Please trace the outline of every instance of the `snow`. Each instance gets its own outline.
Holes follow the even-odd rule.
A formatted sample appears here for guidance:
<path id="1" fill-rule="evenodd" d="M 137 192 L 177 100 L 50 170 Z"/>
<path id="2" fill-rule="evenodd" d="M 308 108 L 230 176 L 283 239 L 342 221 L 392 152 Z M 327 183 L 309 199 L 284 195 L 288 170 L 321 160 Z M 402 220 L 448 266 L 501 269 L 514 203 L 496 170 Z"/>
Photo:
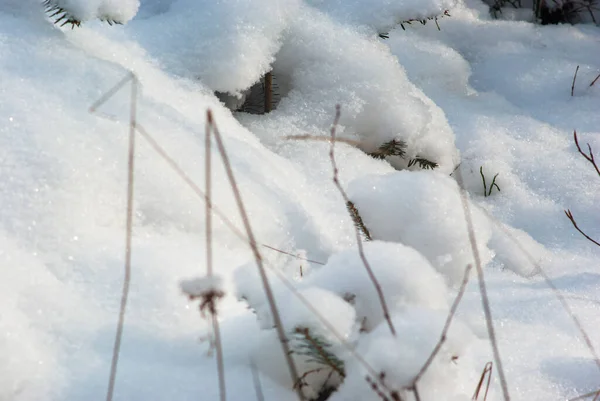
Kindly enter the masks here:
<path id="1" fill-rule="evenodd" d="M 349 197 L 356 206 L 366 226 L 372 234 L 374 239 L 401 243 L 416 249 L 453 285 L 461 281 L 466 266 L 475 264 L 470 244 L 460 193 L 456 181 L 444 174 L 430 171 L 421 171 L 415 172 L 401 171 L 379 176 L 366 176 L 352 182 L 349 186 Z M 482 263 L 487 264 L 491 259 L 493 254 L 487 245 L 491 235 L 490 223 L 478 210 L 473 209 L 473 227 Z"/>
<path id="2" fill-rule="evenodd" d="M 581 144 L 600 150 L 599 86 L 590 84 L 600 71 L 600 33 L 594 25 L 533 25 L 524 9 L 495 21 L 481 0 L 374 1 L 358 0 L 197 1 L 171 0 L 60 2 L 85 23 L 77 29 L 54 27 L 37 1 L 0 1 L 0 312 L 0 399 L 19 401 L 76 401 L 105 397 L 123 281 L 129 113 L 129 83 L 91 115 L 87 109 L 132 70 L 139 79 L 138 122 L 200 189 L 204 184 L 204 130 L 206 109 L 211 109 L 224 140 L 292 349 L 303 343 L 296 330 L 305 329 L 330 343 L 328 350 L 343 363 L 345 377 L 297 352 L 293 356 L 306 382 L 303 391 L 314 399 L 324 386 L 339 387 L 329 400 L 379 400 L 364 377 L 371 374 L 355 354 L 384 376 L 385 385 L 412 399 L 407 389 L 437 342 L 466 265 L 474 263 L 459 191 L 467 190 L 499 347 L 513 400 L 569 399 L 597 389 L 600 375 L 576 327 L 537 270 L 543 267 L 599 349 L 597 333 L 600 249 L 577 233 L 563 213 L 568 208 L 591 238 L 599 238 L 600 181 L 594 168 L 578 153 L 572 138 L 576 128 Z M 255 394 L 250 360 L 256 365 L 266 399 L 296 400 L 250 246 L 215 215 L 213 224 L 215 278 L 206 280 L 203 202 L 141 136 L 137 136 L 131 286 L 113 399 L 190 400 L 219 398 L 210 324 L 182 291 L 196 295 L 217 287 L 223 294 L 218 307 L 229 401 L 247 400 Z M 477 280 L 473 276 L 440 353 L 419 382 L 421 399 L 470 400 L 484 365 L 492 359 Z M 388 303 L 397 335 L 392 337 L 376 293 L 357 251 L 353 223 L 333 182 L 328 141 L 287 139 L 292 135 L 328 136 L 337 103 L 342 107 L 337 136 L 357 142 L 335 145 L 340 180 L 375 240 L 363 243 L 366 255 Z M 236 98 L 273 70 L 282 100 L 273 112 L 261 116 L 230 111 L 213 92 L 218 91 Z M 241 233 L 243 225 L 220 159 L 213 152 L 213 203 Z M 406 141 L 406 156 L 377 160 L 366 155 L 391 139 Z M 393 27 L 404 19 L 430 17 L 448 9 L 451 16 L 432 23 Z M 407 165 L 417 155 L 440 164 L 433 172 Z M 488 400 L 502 399 L 496 372 Z M 128 25 L 114 26 L 93 20 L 105 17 Z M 572 76 L 579 65 L 578 76 L 571 96 Z M 390 33 L 386 41 L 377 36 L 382 30 Z M 495 174 L 499 189 L 489 187 Z"/>

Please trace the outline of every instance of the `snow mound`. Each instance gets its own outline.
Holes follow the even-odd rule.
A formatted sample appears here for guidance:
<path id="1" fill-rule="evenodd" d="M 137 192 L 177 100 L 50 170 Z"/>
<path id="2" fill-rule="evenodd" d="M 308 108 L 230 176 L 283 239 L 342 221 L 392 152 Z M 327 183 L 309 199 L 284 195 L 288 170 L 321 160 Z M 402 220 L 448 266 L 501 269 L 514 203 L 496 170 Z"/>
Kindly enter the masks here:
<path id="1" fill-rule="evenodd" d="M 446 277 L 449 284 L 456 284 L 461 281 L 465 267 L 474 262 L 458 185 L 453 179 L 437 172 L 426 171 L 414 172 L 401 171 L 381 176 L 369 176 L 355 180 L 350 185 L 348 191 L 350 199 L 356 206 L 364 222 L 374 239 L 398 242 L 412 247 L 423 254 L 436 269 Z M 488 220 L 475 207 L 471 207 L 474 229 L 482 262 L 485 266 L 491 259 L 492 253 L 487 246 L 491 234 L 491 228 Z"/>
<path id="2" fill-rule="evenodd" d="M 401 399 L 412 399 L 412 394 L 405 388 L 410 386 L 439 340 L 447 314 L 419 307 L 411 307 L 401 314 L 395 316 L 392 321 L 398 333 L 396 337 L 391 336 L 387 327 L 382 325 L 374 331 L 366 335 L 357 348 L 357 353 L 363 357 L 370 367 L 382 377 L 385 385 L 389 391 L 397 391 Z M 463 383 L 476 382 L 469 358 L 463 358 L 468 352 L 475 338 L 465 326 L 458 321 L 454 321 L 448 333 L 446 341 L 434 360 L 419 382 L 419 392 L 422 399 L 470 400 L 472 388 L 464 388 Z M 331 397 L 331 401 L 376 401 L 382 399 L 371 387 L 365 378 L 369 376 L 369 372 L 359 363 L 348 363 L 349 368 L 343 386 Z"/>
<path id="3" fill-rule="evenodd" d="M 218 2 L 207 0 L 179 0 L 173 4 L 167 13 L 163 13 L 136 25 L 134 32 L 149 53 L 158 59 L 161 64 L 172 72 L 185 77 L 199 79 L 212 90 L 237 94 L 250 87 L 270 70 L 275 54 L 280 48 L 280 42 L 283 31 L 298 8 L 299 0 L 222 0 Z"/>
<path id="4" fill-rule="evenodd" d="M 454 168 L 458 153 L 454 145 L 454 135 L 442 110 L 409 81 L 403 68 L 390 53 L 389 49 L 374 37 L 365 35 L 360 29 L 342 24 L 313 9 L 303 8 L 290 25 L 288 33 L 274 65 L 274 72 L 278 79 L 283 97 L 277 110 L 262 124 L 263 128 L 281 131 L 291 123 L 303 130 L 314 134 L 327 131 L 333 121 L 335 104 L 341 104 L 341 115 L 339 136 L 358 140 L 362 149 L 368 152 L 375 151 L 386 142 L 395 139 L 403 141 L 407 144 L 407 153 L 404 159 L 394 157 L 389 160 L 398 168 L 406 168 L 409 159 L 419 155 L 439 163 L 441 171 L 450 172 Z"/>
<path id="5" fill-rule="evenodd" d="M 405 245 L 373 241 L 364 244 L 365 255 L 382 289 L 390 313 L 401 311 L 409 305 L 418 305 L 441 310 L 447 308 L 447 289 L 442 276 L 438 274 L 424 257 L 413 249 Z M 356 248 L 353 248 L 333 255 L 325 265 L 314 271 L 306 280 L 307 285 L 316 286 L 334 292 L 354 306 L 359 324 L 363 330 L 370 331 L 382 322 L 384 318 L 378 294 L 370 279 Z"/>

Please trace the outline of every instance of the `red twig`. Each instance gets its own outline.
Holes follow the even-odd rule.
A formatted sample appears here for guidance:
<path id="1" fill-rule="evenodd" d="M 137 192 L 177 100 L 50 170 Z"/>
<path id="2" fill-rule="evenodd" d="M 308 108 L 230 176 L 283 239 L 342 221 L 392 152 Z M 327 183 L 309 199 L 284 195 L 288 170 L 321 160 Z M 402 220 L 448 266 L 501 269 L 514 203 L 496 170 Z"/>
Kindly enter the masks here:
<path id="1" fill-rule="evenodd" d="M 385 320 L 386 320 L 392 335 L 396 336 L 396 332 L 392 322 L 384 295 L 380 285 L 365 255 L 363 247 L 362 240 L 358 227 L 354 226 L 358 249 L 360 257 L 369 277 L 373 284 L 377 292 Z M 329 154 L 333 171 L 333 182 L 342 196 L 346 205 L 348 205 L 350 201 L 339 180 L 339 170 L 336 162 L 335 155 L 336 132 L 340 117 L 341 116 L 340 105 L 337 105 L 334 121 L 330 132 L 331 138 L 331 145 Z"/>
<path id="2" fill-rule="evenodd" d="M 590 144 L 588 142 L 587 144 L 589 153 L 586 154 L 581 148 L 579 144 L 577 134 L 575 130 L 574 133 L 574 140 L 578 150 L 581 155 L 589 162 L 593 165 L 598 175 L 600 176 L 600 169 L 597 164 L 595 160 L 593 152 Z"/>

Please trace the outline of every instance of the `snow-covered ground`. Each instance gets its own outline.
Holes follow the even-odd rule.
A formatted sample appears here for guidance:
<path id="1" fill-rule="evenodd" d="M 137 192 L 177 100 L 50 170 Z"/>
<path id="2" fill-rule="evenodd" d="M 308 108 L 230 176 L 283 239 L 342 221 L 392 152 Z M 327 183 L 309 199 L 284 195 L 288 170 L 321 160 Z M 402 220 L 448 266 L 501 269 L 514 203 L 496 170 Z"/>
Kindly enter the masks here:
<path id="1" fill-rule="evenodd" d="M 527 22 L 491 20 L 486 5 L 478 0 L 400 0 L 396 1 L 340 0 L 142 0 L 135 18 L 122 27 L 91 20 L 74 29 L 52 26 L 35 0 L 2 0 L 0 12 L 0 401 L 101 400 L 106 394 L 122 286 L 125 239 L 129 96 L 128 85 L 91 115 L 88 108 L 132 69 L 141 83 L 137 121 L 201 188 L 204 184 L 204 132 L 206 109 L 211 109 L 224 140 L 258 242 L 322 263 L 307 262 L 260 247 L 292 347 L 300 346 L 293 328 L 305 328 L 326 341 L 344 364 L 346 377 L 330 400 L 380 400 L 364 377 L 369 374 L 353 355 L 359 353 L 392 390 L 408 387 L 435 345 L 467 265 L 474 263 L 459 188 L 468 190 L 479 252 L 483 263 L 497 336 L 512 400 L 540 401 L 566 399 L 600 388 L 600 372 L 574 324 L 529 259 L 535 259 L 558 287 L 596 347 L 600 349 L 600 249 L 576 232 L 562 210 L 569 209 L 589 236 L 600 239 L 600 178 L 573 145 L 574 128 L 582 144 L 600 152 L 600 83 L 588 86 L 600 72 L 600 31 L 595 25 L 541 26 Z M 180 289 L 180 281 L 206 275 L 204 203 L 139 136 L 136 151 L 132 278 L 115 389 L 115 400 L 219 400 L 216 364 L 210 348 L 211 325 Z M 256 364 L 266 400 L 296 400 L 250 249 L 216 216 L 213 231 L 215 268 L 226 295 L 219 305 L 228 401 L 256 400 L 250 360 Z M 476 278 L 473 274 L 444 347 L 419 384 L 421 399 L 470 400 L 484 365 L 492 359 Z M 381 283 L 398 336 L 393 337 L 357 251 L 353 223 L 333 180 L 328 141 L 287 139 L 293 135 L 328 136 L 337 103 L 342 107 L 337 135 L 359 145 L 336 144 L 340 179 L 374 240 L 365 244 L 365 254 Z M 276 110 L 264 116 L 230 112 L 214 94 L 214 90 L 239 96 L 273 68 L 282 98 Z M 138 8 L 137 1 L 60 2 L 63 7 L 80 5 L 84 21 L 96 17 L 129 20 Z M 221 163 L 214 151 L 214 203 L 240 230 L 243 224 Z M 392 139 L 404 141 L 406 156 L 379 160 L 365 154 Z M 342 382 L 321 372 L 306 375 L 308 396 L 327 382 Z M 275 269 L 330 323 L 326 326 L 276 277 Z M 440 14 L 448 8 L 451 14 L 433 22 L 392 28 L 397 21 Z M 434 172 L 407 163 L 418 156 L 439 164 Z M 322 366 L 296 353 L 300 374 Z M 503 398 L 496 373 L 488 400 Z M 488 188 L 496 174 L 497 185 L 486 198 L 480 172 L 486 176 Z M 579 65 L 577 79 L 571 96 L 572 76 Z"/>

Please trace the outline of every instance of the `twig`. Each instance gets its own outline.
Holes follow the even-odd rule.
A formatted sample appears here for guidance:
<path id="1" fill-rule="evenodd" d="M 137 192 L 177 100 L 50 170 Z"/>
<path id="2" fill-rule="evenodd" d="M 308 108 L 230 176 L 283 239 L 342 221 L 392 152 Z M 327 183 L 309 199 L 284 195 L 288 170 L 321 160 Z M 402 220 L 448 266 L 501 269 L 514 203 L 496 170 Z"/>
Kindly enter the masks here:
<path id="1" fill-rule="evenodd" d="M 121 82 L 111 93 L 114 94 L 125 83 L 131 80 L 130 116 L 129 127 L 128 171 L 127 188 L 126 227 L 125 250 L 124 277 L 117 329 L 113 349 L 106 400 L 112 401 L 113 397 L 123 331 L 131 277 L 131 265 L 133 218 L 134 180 L 135 158 L 135 140 L 137 113 L 137 88 L 138 82 L 136 76 L 130 73 L 128 77 Z M 106 95 L 103 98 L 109 99 Z"/>
<path id="2" fill-rule="evenodd" d="M 255 363 L 251 359 L 250 364 L 252 374 L 254 387 L 257 401 L 264 401 L 265 399 L 263 391 L 259 373 Z"/>
<path id="3" fill-rule="evenodd" d="M 577 75 L 578 72 L 580 67 L 581 66 L 577 65 L 573 79 L 572 83 L 571 92 L 571 97 L 575 96 L 574 95 L 574 92 Z"/>
<path id="4" fill-rule="evenodd" d="M 578 141 L 578 137 L 576 131 L 574 131 L 574 140 L 577 148 L 580 154 L 589 162 L 593 165 L 598 175 L 600 176 L 600 169 L 595 160 L 594 154 L 592 150 L 591 146 L 588 142 L 587 144 L 589 153 L 587 154 L 583 152 L 580 146 Z"/>
<path id="5" fill-rule="evenodd" d="M 486 401 L 491 381 L 492 374 L 493 370 L 493 363 L 490 361 L 485 365 L 479 380 L 478 384 L 472 397 L 472 401 L 476 401 L 479 399 L 479 395 L 486 377 L 487 375 L 487 381 L 483 401 Z"/>
<path id="6" fill-rule="evenodd" d="M 594 85 L 600 78 L 600 74 L 598 74 L 598 76 L 590 83 L 589 87 L 595 86 Z"/>
<path id="7" fill-rule="evenodd" d="M 495 363 L 497 367 L 504 400 L 509 401 L 510 397 L 506 376 L 503 367 L 499 348 L 497 342 L 489 300 L 487 292 L 483 269 L 475 235 L 469 201 L 465 190 L 459 189 L 465 217 L 469 239 L 478 275 L 479 286 L 483 308 L 486 320 L 487 329 L 491 344 Z M 463 188 L 463 180 L 460 168 L 457 172 L 457 180 L 459 183 L 459 187 Z"/>
<path id="8" fill-rule="evenodd" d="M 212 154 L 211 143 L 211 126 L 207 120 L 205 131 L 205 189 L 206 197 L 205 208 L 206 261 L 207 277 L 213 277 L 212 232 L 212 169 L 211 158 Z M 220 401 L 226 401 L 226 390 L 223 349 L 218 318 L 215 304 L 219 298 L 217 297 L 211 297 L 209 302 L 214 303 L 208 308 L 211 316 L 214 338 L 214 343 L 216 351 L 216 357 L 219 387 Z"/>
<path id="9" fill-rule="evenodd" d="M 271 287 L 267 277 L 262 257 L 259 251 L 249 219 L 234 175 L 231 166 L 221 135 L 212 117 L 212 112 L 208 109 L 206 118 L 212 129 L 222 161 L 225 167 L 226 172 L 247 234 L 248 241 L 257 265 L 265 293 L 270 309 L 285 359 L 287 363 L 292 383 L 298 382 L 298 372 L 290 351 L 288 342 Z M 301 400 L 306 400 L 300 388 L 296 389 L 297 396 Z"/>
<path id="10" fill-rule="evenodd" d="M 442 331 L 440 338 L 430 355 L 413 380 L 412 388 L 416 388 L 417 383 L 425 373 L 439 352 L 446 340 L 448 331 L 465 291 L 469 280 L 472 265 L 468 265 L 465 270 L 462 282 L 456 297 L 451 307 Z"/>
<path id="11" fill-rule="evenodd" d="M 387 321 L 390 330 L 393 336 L 395 336 L 396 332 L 391 320 L 386 301 L 380 285 L 370 265 L 365 256 L 361 237 L 359 229 L 354 224 L 355 233 L 359 255 L 368 274 L 377 292 L 385 320 Z M 333 182 L 342 196 L 346 205 L 351 201 L 342 187 L 338 177 L 339 173 L 335 157 L 335 143 L 337 126 L 341 115 L 340 105 L 336 105 L 336 112 L 333 124 L 330 132 L 331 138 L 331 144 L 329 156 L 330 158 L 333 171 Z"/>
<path id="12" fill-rule="evenodd" d="M 581 229 L 579 227 L 572 213 L 569 209 L 568 209 L 564 211 L 566 215 L 571 222 L 575 229 L 591 242 L 600 247 L 600 243 L 595 240 L 588 235 Z"/>

